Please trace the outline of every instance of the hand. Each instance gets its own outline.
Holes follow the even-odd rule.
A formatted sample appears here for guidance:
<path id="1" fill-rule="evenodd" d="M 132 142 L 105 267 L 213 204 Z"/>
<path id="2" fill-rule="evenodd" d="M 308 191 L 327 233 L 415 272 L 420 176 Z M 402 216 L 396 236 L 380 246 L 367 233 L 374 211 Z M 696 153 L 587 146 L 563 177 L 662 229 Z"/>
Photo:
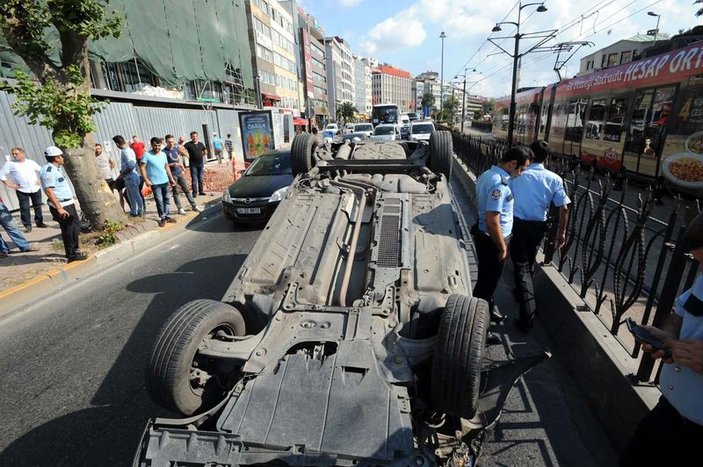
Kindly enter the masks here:
<path id="1" fill-rule="evenodd" d="M 703 340 L 699 339 L 674 339 L 667 342 L 666 346 L 671 353 L 671 360 L 681 366 L 690 368 L 697 373 L 703 374 Z"/>
<path id="2" fill-rule="evenodd" d="M 59 215 L 62 219 L 65 219 L 69 217 L 70 215 L 70 213 L 61 207 L 57 210 L 57 211 Z"/>
<path id="3" fill-rule="evenodd" d="M 148 179 L 145 179 L 145 185 L 149 187 L 153 186 L 152 185 L 152 182 Z"/>
<path id="4" fill-rule="evenodd" d="M 507 248 L 503 247 L 504 248 L 499 248 L 498 253 L 499 251 L 499 259 L 500 261 L 504 261 L 507 257 Z"/>
<path id="5" fill-rule="evenodd" d="M 174 180 L 170 180 L 170 185 L 172 188 L 176 186 L 176 184 Z"/>
<path id="6" fill-rule="evenodd" d="M 667 349 L 656 349 L 649 344 L 642 342 L 642 350 L 646 352 L 651 354 L 654 359 L 663 358 L 666 363 L 672 363 L 673 360 L 667 356 Z M 650 326 L 641 326 L 643 328 L 656 338 L 662 341 L 665 345 L 669 342 L 674 340 L 674 338 L 666 332 L 656 327 Z"/>
<path id="7" fill-rule="evenodd" d="M 556 237 L 555 242 L 555 247 L 557 250 L 561 250 L 565 243 L 565 234 L 560 234 Z"/>

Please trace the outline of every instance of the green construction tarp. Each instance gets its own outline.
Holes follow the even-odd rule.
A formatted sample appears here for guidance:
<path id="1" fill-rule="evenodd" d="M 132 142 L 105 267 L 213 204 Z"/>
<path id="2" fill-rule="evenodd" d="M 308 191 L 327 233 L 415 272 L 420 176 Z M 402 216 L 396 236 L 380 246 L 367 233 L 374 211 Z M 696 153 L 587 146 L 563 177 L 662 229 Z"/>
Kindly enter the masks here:
<path id="1" fill-rule="evenodd" d="M 114 63 L 125 62 L 136 58 L 158 77 L 165 87 L 179 86 L 190 80 L 205 80 L 221 82 L 226 79 L 225 67 L 228 62 L 234 70 L 240 70 L 245 89 L 254 87 L 246 8 L 243 0 L 109 0 L 107 11 L 114 11 L 124 18 L 121 35 L 117 38 L 111 37 L 91 42 L 88 47 L 91 58 Z M 10 69 L 27 69 L 22 60 L 9 50 L 0 37 L 0 76 L 9 74 Z M 57 31 L 53 28 L 47 31 L 48 44 L 59 44 Z M 58 63 L 60 50 L 53 48 L 48 51 L 51 58 Z"/>
<path id="2" fill-rule="evenodd" d="M 225 66 L 227 62 L 235 69 L 239 68 L 246 88 L 253 88 L 253 78 L 246 8 L 243 0 L 111 0 L 109 5 L 126 19 L 120 38 L 108 38 L 92 42 L 89 48 L 92 57 L 102 59 L 108 62 L 121 62 L 136 58 L 159 77 L 165 86 L 174 86 L 195 79 L 218 81 L 225 81 Z"/>

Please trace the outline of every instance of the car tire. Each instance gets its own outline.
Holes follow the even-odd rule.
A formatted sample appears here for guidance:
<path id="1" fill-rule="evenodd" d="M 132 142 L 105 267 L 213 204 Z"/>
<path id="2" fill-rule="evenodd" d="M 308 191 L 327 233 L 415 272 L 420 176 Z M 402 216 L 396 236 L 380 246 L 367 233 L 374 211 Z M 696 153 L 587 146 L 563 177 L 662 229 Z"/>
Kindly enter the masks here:
<path id="1" fill-rule="evenodd" d="M 453 147 L 451 133 L 447 131 L 438 130 L 431 133 L 429 141 L 429 166 L 432 171 L 444 174 L 448 180 L 451 176 L 453 161 Z"/>
<path id="2" fill-rule="evenodd" d="M 239 368 L 230 362 L 199 356 L 198 349 L 204 339 L 221 331 L 237 336 L 245 335 L 245 321 L 237 309 L 227 304 L 212 300 L 200 299 L 185 304 L 176 311 L 163 326 L 153 349 L 146 376 L 146 385 L 149 393 L 154 401 L 165 408 L 176 411 L 188 416 L 205 411 L 220 402 L 228 390 L 235 385 Z M 203 386 L 200 380 L 197 388 L 191 380 L 204 372 L 208 376 Z"/>
<path id="3" fill-rule="evenodd" d="M 449 415 L 470 419 L 474 416 L 478 405 L 480 386 L 482 360 L 490 318 L 488 305 L 486 301 L 473 297 L 452 294 L 448 299 L 442 314 L 433 357 L 431 399 L 433 408 Z"/>
<path id="4" fill-rule="evenodd" d="M 312 169 L 314 161 L 313 155 L 314 151 L 318 144 L 317 136 L 307 133 L 302 134 L 296 135 L 293 141 L 291 151 L 291 165 L 293 176 L 305 173 Z"/>

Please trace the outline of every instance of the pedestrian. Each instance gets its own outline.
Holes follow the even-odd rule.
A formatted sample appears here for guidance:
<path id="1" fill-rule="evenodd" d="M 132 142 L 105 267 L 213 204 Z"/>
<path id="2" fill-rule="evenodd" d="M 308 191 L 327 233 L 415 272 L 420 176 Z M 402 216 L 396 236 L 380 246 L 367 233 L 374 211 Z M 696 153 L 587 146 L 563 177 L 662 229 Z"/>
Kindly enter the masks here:
<path id="1" fill-rule="evenodd" d="M 530 150 L 523 146 L 515 146 L 505 152 L 498 164 L 483 173 L 476 181 L 476 192 L 478 208 L 478 221 L 472 228 L 478 263 L 477 281 L 472 294 L 488 302 L 491 320 L 500 323 L 506 318 L 495 308 L 494 293 L 501 276 L 508 252 L 508 244 L 512 234 L 513 218 L 513 195 L 510 188 L 510 180 L 521 174 L 532 155 Z"/>
<path id="2" fill-rule="evenodd" d="M 170 192 L 176 185 L 170 169 L 167 156 L 165 152 L 161 150 L 163 140 L 159 137 L 152 137 L 150 141 L 151 150 L 146 152 L 140 162 L 141 175 L 146 185 L 152 189 L 159 219 L 158 224 L 161 228 L 167 223 L 174 223 L 177 221 L 170 217 Z"/>
<path id="3" fill-rule="evenodd" d="M 223 144 L 222 140 L 218 137 L 217 133 L 213 133 L 213 148 L 216 156 L 220 164 L 222 163 L 222 158 Z"/>
<path id="4" fill-rule="evenodd" d="M 104 152 L 103 147 L 100 143 L 95 143 L 95 149 L 96 165 L 101 176 L 105 181 L 111 191 L 115 191 L 115 183 L 113 175 L 113 171 L 115 167 L 115 164 L 110 155 Z"/>
<path id="5" fill-rule="evenodd" d="M 130 207 L 130 217 L 144 217 L 145 213 L 145 208 L 144 201 L 140 192 L 140 187 L 141 177 L 137 168 L 136 156 L 133 150 L 127 144 L 123 136 L 117 135 L 112 138 L 116 145 L 121 151 L 121 161 L 119 178 L 124 179 L 125 190 L 127 201 Z"/>
<path id="6" fill-rule="evenodd" d="M 44 152 L 47 164 L 42 167 L 40 175 L 41 185 L 48 199 L 49 209 L 53 219 L 59 223 L 66 256 L 68 263 L 87 259 L 80 249 L 79 238 L 81 230 L 80 218 L 76 209 L 73 194 L 66 175 L 63 170 L 64 158 L 62 150 L 55 146 L 48 146 Z"/>
<path id="7" fill-rule="evenodd" d="M 132 141 L 130 147 L 134 152 L 138 163 L 140 162 L 146 151 L 145 143 L 141 141 L 137 135 L 132 135 Z"/>
<path id="8" fill-rule="evenodd" d="M 30 201 L 34 211 L 34 219 L 35 223 L 38 228 L 44 228 L 48 226 L 43 222 L 42 205 L 42 195 L 41 186 L 38 174 L 41 170 L 41 166 L 33 160 L 27 159 L 24 150 L 18 147 L 12 147 L 11 152 L 13 160 L 7 162 L 0 171 L 0 180 L 9 188 L 14 189 L 20 206 L 20 218 L 26 232 L 31 232 L 32 228 L 32 223 L 30 207 Z"/>
<path id="9" fill-rule="evenodd" d="M 20 252 L 31 252 L 38 251 L 38 248 L 30 245 L 16 224 L 12 215 L 0 196 L 0 223 L 7 233 L 14 244 L 18 247 Z M 11 251 L 9 246 L 0 235 L 0 258 L 6 258 Z"/>
<path id="10" fill-rule="evenodd" d="M 514 197 L 514 213 L 513 234 L 510 244 L 510 255 L 513 265 L 515 288 L 515 295 L 519 305 L 519 316 L 515 321 L 515 326 L 525 332 L 532 327 L 536 312 L 536 304 L 533 283 L 534 267 L 537 253 L 546 233 L 548 212 L 551 204 L 559 208 L 558 226 L 555 246 L 558 250 L 564 245 L 568 218 L 568 206 L 570 200 L 566 193 L 562 178 L 543 166 L 552 151 L 546 141 L 538 140 L 529 145 L 535 157 L 520 177 L 513 180 L 510 186 Z"/>
<path id="11" fill-rule="evenodd" d="M 662 394 L 657 405 L 641 421 L 620 459 L 620 467 L 657 465 L 661 466 L 695 465 L 700 442 L 703 438 L 703 213 L 699 213 L 688 226 L 684 234 L 684 247 L 698 263 L 698 272 L 691 288 L 682 293 L 675 301 L 674 309 L 664 320 L 661 327 L 643 326 L 649 333 L 664 343 L 664 349 L 657 349 L 646 343 L 642 343 L 642 350 L 657 359 L 663 359 L 659 381 Z"/>
<path id="12" fill-rule="evenodd" d="M 186 181 L 184 173 L 184 167 L 181 161 L 181 155 L 177 146 L 173 135 L 168 134 L 164 137 L 166 145 L 164 149 L 168 159 L 168 163 L 172 176 L 176 183 L 172 190 L 174 201 L 178 210 L 178 214 L 186 214 L 182 206 L 178 192 L 178 188 L 180 187 L 187 199 L 193 211 L 202 212 L 202 208 L 197 206 L 191 194 Z"/>
<path id="13" fill-rule="evenodd" d="M 227 137 L 224 143 L 225 144 L 225 148 L 227 155 L 228 159 L 231 160 L 233 159 L 233 142 L 231 138 L 231 134 L 227 134 Z"/>
<path id="14" fill-rule="evenodd" d="M 198 132 L 194 131 L 190 133 L 191 141 L 185 144 L 184 147 L 188 153 L 190 172 L 191 176 L 192 192 L 193 197 L 205 195 L 204 188 L 204 159 L 207 155 L 207 150 L 201 141 L 199 141 L 199 137 Z"/>

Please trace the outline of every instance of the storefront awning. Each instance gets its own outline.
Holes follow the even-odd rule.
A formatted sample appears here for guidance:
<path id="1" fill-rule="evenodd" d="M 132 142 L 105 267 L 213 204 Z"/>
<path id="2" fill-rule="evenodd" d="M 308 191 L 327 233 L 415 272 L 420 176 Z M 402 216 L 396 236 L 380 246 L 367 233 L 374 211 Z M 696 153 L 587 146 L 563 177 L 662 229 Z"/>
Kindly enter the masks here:
<path id="1" fill-rule="evenodd" d="M 277 95 L 273 94 L 266 93 L 262 93 L 262 97 L 265 99 L 266 99 L 274 101 L 280 101 L 281 99 L 281 97 Z"/>
<path id="2" fill-rule="evenodd" d="M 307 119 L 301 118 L 294 118 L 293 120 L 293 124 L 296 126 L 307 126 Z"/>

